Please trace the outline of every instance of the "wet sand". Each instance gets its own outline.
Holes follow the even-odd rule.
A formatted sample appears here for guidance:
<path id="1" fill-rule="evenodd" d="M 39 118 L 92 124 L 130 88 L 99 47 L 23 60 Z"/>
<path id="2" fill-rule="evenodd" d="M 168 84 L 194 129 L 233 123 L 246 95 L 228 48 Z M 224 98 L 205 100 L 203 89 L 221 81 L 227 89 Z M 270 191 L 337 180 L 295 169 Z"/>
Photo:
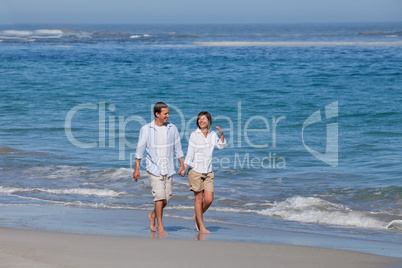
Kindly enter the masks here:
<path id="1" fill-rule="evenodd" d="M 260 244 L 256 243 L 225 242 L 219 241 L 199 241 L 141 238 L 112 236 L 75 234 L 41 231 L 0 228 L 0 258 L 2 267 L 114 267 L 209 267 L 331 267 L 398 267 L 401 263 L 401 259 L 380 256 L 350 251 L 297 246 Z M 165 238 L 154 233 L 149 234 L 155 238 Z"/>

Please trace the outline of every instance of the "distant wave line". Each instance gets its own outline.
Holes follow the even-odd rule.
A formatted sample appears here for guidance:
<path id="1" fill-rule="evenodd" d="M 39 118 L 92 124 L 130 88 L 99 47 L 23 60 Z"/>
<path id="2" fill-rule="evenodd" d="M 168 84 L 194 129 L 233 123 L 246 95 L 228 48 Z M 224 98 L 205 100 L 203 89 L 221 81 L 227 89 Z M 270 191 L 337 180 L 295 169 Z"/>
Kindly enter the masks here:
<path id="1" fill-rule="evenodd" d="M 194 42 L 194 44 L 198 46 L 209 47 L 251 47 L 260 46 L 283 47 L 324 47 L 347 46 L 369 46 L 374 47 L 376 46 L 385 47 L 402 46 L 402 41 L 386 42 L 318 42 L 259 42 L 243 42 L 237 41 L 233 42 L 231 41 L 229 42 L 222 41 L 218 42 Z"/>

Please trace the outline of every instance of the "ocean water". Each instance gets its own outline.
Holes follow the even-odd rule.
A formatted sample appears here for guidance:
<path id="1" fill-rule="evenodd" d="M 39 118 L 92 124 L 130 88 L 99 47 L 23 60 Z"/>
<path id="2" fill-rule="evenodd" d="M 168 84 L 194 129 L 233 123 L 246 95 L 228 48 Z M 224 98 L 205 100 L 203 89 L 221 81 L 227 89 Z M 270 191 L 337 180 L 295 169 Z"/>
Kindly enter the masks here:
<path id="1" fill-rule="evenodd" d="M 213 127 L 221 126 L 228 142 L 226 150 L 214 152 L 215 200 L 205 216 L 207 226 L 215 222 L 284 231 L 294 231 L 393 243 L 401 247 L 402 229 L 402 23 L 377 24 L 229 25 L 0 25 L 0 207 L 63 207 L 114 211 L 152 209 L 151 188 L 143 166 L 142 180 L 136 184 L 132 178 L 133 157 L 140 127 L 153 119 L 152 108 L 157 101 L 166 102 L 170 108 L 170 119 L 179 129 L 185 155 L 190 133 L 196 129 L 195 118 L 200 111 L 208 110 L 213 118 Z M 188 189 L 186 177 L 174 176 L 174 196 L 165 212 L 167 216 L 187 220 L 193 216 L 193 195 Z"/>

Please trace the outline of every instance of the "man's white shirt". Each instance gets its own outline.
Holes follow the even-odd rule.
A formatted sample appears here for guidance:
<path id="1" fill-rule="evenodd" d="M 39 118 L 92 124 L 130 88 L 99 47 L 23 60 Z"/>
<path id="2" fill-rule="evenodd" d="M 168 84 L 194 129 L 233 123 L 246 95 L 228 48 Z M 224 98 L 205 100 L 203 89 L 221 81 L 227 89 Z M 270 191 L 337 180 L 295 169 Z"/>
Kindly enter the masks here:
<path id="1" fill-rule="evenodd" d="M 158 165 L 160 167 L 161 171 L 161 175 L 166 175 L 167 173 L 167 164 L 168 166 L 166 153 L 167 151 L 167 129 L 165 125 L 161 126 L 156 126 L 155 124 L 155 127 L 157 131 L 157 140 L 158 144 L 157 145 Z"/>

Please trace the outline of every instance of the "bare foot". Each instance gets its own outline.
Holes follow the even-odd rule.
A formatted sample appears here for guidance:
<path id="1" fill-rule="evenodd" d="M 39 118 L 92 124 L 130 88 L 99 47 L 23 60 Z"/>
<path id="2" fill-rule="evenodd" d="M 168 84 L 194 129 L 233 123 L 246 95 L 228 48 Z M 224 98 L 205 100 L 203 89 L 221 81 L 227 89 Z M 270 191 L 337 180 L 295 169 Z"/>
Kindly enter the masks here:
<path id="1" fill-rule="evenodd" d="M 211 232 L 204 228 L 203 227 L 200 231 L 200 234 L 210 234 Z"/>
<path id="2" fill-rule="evenodd" d="M 196 214 L 195 216 L 194 214 L 193 219 L 195 222 L 195 227 L 197 231 L 201 231 L 199 229 L 198 223 L 196 218 Z"/>
<path id="3" fill-rule="evenodd" d="M 155 221 L 155 217 L 152 216 L 152 214 L 151 212 L 148 216 L 148 217 L 150 221 L 150 227 L 151 231 L 155 232 L 157 228 L 156 229 Z"/>
<path id="4" fill-rule="evenodd" d="M 163 235 L 161 236 L 166 235 L 169 234 L 162 228 L 158 228 L 158 233 L 157 231 L 158 235 Z"/>

